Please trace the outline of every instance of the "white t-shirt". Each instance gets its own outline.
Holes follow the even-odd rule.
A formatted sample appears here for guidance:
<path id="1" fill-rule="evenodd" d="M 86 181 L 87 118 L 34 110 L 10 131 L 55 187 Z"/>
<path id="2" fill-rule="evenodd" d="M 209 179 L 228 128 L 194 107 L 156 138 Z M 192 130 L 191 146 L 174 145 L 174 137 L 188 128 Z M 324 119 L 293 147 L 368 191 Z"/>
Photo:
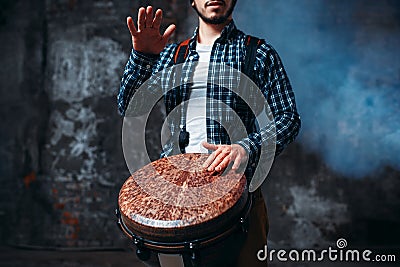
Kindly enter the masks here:
<path id="1" fill-rule="evenodd" d="M 186 128 L 187 132 L 190 134 L 189 143 L 185 150 L 188 153 L 207 153 L 208 151 L 200 144 L 204 141 L 207 141 L 206 120 L 206 102 L 207 82 L 208 70 L 212 47 L 208 45 L 204 45 L 197 43 L 196 50 L 199 55 L 199 62 L 195 68 L 193 76 L 193 85 L 191 88 L 190 97 L 187 105 Z"/>

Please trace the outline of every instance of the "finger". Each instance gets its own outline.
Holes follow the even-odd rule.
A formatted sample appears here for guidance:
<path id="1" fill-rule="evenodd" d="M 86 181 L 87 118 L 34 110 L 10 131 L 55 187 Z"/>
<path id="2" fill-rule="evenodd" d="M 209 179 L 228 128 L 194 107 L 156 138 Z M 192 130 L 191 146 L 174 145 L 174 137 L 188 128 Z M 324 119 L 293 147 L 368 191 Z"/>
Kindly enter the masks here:
<path id="1" fill-rule="evenodd" d="M 153 28 L 158 29 L 159 29 L 161 24 L 162 18 L 162 14 L 163 14 L 161 9 L 158 9 L 155 14 L 155 16 L 152 24 Z"/>
<path id="2" fill-rule="evenodd" d="M 233 170 L 237 170 L 241 164 L 242 162 L 242 158 L 239 153 L 234 159 L 234 164 L 233 162 L 232 168 Z"/>
<path id="3" fill-rule="evenodd" d="M 231 156 L 229 155 L 225 157 L 219 165 L 215 167 L 215 170 L 219 172 L 225 169 L 229 164 L 231 160 Z"/>
<path id="4" fill-rule="evenodd" d="M 211 171 L 213 171 L 215 166 L 211 164 L 213 164 L 217 157 L 221 152 L 222 151 L 222 147 L 215 146 L 219 148 L 211 154 L 203 165 L 204 168 L 209 168 L 206 170 Z"/>
<path id="5" fill-rule="evenodd" d="M 145 17 L 146 9 L 143 7 L 142 6 L 139 10 L 138 15 L 138 20 L 137 22 L 138 26 L 138 30 L 141 31 L 145 28 L 145 22 L 146 18 Z"/>
<path id="6" fill-rule="evenodd" d="M 216 156 L 213 152 L 212 154 L 210 154 L 206 161 L 203 163 L 203 168 L 208 168 L 210 165 L 214 160 Z"/>
<path id="7" fill-rule="evenodd" d="M 207 142 L 202 142 L 203 147 L 209 150 L 216 150 L 220 147 L 217 145 L 211 144 Z"/>
<path id="8" fill-rule="evenodd" d="M 148 6 L 146 9 L 146 28 L 150 28 L 152 27 L 153 19 L 153 10 L 152 6 Z"/>
<path id="9" fill-rule="evenodd" d="M 173 24 L 169 25 L 167 29 L 165 31 L 162 37 L 163 40 L 168 41 L 168 40 L 174 32 L 176 28 L 177 27 Z"/>
<path id="10" fill-rule="evenodd" d="M 135 26 L 132 18 L 131 17 L 127 17 L 127 25 L 130 32 L 132 36 L 136 36 L 137 32 L 137 30 Z"/>
<path id="11" fill-rule="evenodd" d="M 221 151 L 220 152 L 218 155 L 210 165 L 208 169 L 209 171 L 213 171 L 227 156 L 229 158 L 230 151 L 226 151 L 225 149 L 219 149 L 214 153 L 217 153 L 217 151 Z"/>

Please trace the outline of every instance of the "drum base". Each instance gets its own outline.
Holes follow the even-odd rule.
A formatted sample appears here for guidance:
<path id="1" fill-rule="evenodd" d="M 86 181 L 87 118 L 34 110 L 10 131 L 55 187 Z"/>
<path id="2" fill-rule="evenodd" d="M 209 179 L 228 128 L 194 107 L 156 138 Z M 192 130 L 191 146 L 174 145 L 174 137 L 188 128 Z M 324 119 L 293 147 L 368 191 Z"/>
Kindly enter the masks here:
<path id="1" fill-rule="evenodd" d="M 249 196 L 245 211 L 237 224 L 225 232 L 221 234 L 221 236 L 210 241 L 210 237 L 200 241 L 188 242 L 177 244 L 170 244 L 155 242 L 144 240 L 134 234 L 127 228 L 122 219 L 118 207 L 116 210 L 116 215 L 118 219 L 117 225 L 133 242 L 136 248 L 136 253 L 141 260 L 148 266 L 163 267 L 220 267 L 230 267 L 234 265 L 247 235 L 248 219 L 250 208 L 252 204 L 252 198 Z M 192 244 L 198 244 L 201 248 L 196 249 L 196 247 L 191 248 Z M 182 265 L 171 265 L 168 263 L 175 261 Z M 204 245 L 200 245 L 205 241 L 210 242 L 210 244 Z M 161 261 L 158 255 L 165 255 Z M 229 258 L 220 257 L 223 255 L 229 255 Z M 171 256 L 179 256 L 180 259 L 175 259 Z M 163 262 L 170 265 L 159 265 Z M 142 254 L 148 257 L 141 258 Z M 147 261 L 151 258 L 155 260 Z M 174 247 L 176 249 L 170 249 Z M 176 254 L 182 252 L 182 254 Z"/>
<path id="2" fill-rule="evenodd" d="M 211 247 L 205 248 L 199 253 L 194 261 L 189 253 L 179 254 L 168 254 L 152 251 L 151 250 L 151 255 L 149 260 L 142 262 L 149 267 L 231 267 L 236 265 L 237 259 L 246 239 L 247 233 L 238 230 L 226 239 L 220 242 L 215 244 Z"/>

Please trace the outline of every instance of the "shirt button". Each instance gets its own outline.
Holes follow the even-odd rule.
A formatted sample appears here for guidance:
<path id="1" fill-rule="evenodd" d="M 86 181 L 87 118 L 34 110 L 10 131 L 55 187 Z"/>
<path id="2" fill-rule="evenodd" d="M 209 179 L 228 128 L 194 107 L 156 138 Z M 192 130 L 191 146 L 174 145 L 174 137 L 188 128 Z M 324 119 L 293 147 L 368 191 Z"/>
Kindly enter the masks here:
<path id="1" fill-rule="evenodd" d="M 152 67 L 148 64 L 147 66 L 146 64 L 146 68 L 149 69 Z"/>

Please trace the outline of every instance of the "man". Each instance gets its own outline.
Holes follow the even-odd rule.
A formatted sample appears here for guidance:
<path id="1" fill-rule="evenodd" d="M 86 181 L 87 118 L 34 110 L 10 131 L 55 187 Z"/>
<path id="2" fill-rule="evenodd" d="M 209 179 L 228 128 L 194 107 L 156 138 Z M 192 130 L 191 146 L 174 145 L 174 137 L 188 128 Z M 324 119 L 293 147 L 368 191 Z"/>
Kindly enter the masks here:
<path id="1" fill-rule="evenodd" d="M 199 85 L 192 85 L 187 105 L 183 113 L 186 119 L 180 122 L 181 129 L 175 129 L 179 123 L 170 126 L 172 135 L 177 132 L 189 132 L 189 138 L 188 142 L 181 152 L 196 152 L 213 151 L 203 166 L 209 171 L 222 171 L 229 166 L 233 169 L 238 169 L 241 165 L 246 165 L 246 176 L 250 179 L 258 163 L 262 143 L 267 141 L 262 137 L 266 130 L 257 128 L 254 121 L 248 112 L 238 112 L 249 135 L 239 140 L 231 140 L 224 129 L 218 122 L 208 119 L 209 114 L 209 99 L 221 100 L 236 111 L 236 107 L 233 101 L 226 100 L 226 92 L 223 96 L 217 93 L 217 87 L 213 82 L 200 82 L 214 77 L 205 77 L 216 64 L 227 64 L 239 70 L 243 68 L 246 35 L 237 29 L 232 19 L 232 14 L 237 0 L 191 0 L 190 3 L 197 13 L 199 18 L 199 25 L 189 43 L 187 56 L 184 62 L 193 68 L 193 81 L 200 80 Z M 124 72 L 118 97 L 119 112 L 123 115 L 132 96 L 141 85 L 154 74 L 175 64 L 174 57 L 178 44 L 167 44 L 168 40 L 175 30 L 175 25 L 170 25 L 161 36 L 160 31 L 160 26 L 162 19 L 162 10 L 157 10 L 154 15 L 153 8 L 150 6 L 146 8 L 139 8 L 137 26 L 136 28 L 131 16 L 127 18 L 127 24 L 131 34 L 133 49 Z M 268 104 L 274 117 L 276 130 L 276 156 L 296 137 L 300 128 L 300 118 L 296 109 L 295 99 L 288 78 L 278 55 L 274 49 L 264 41 L 258 46 L 252 80 L 257 85 Z M 265 205 L 260 189 L 254 193 L 254 199 L 249 220 L 249 231 L 245 242 L 236 263 L 237 266 L 266 266 L 266 262 L 260 262 L 257 258 L 257 251 L 263 248 L 267 241 L 268 223 Z M 179 96 L 170 94 L 165 97 L 167 113 L 171 112 L 177 103 L 176 98 L 183 99 Z M 175 153 L 177 144 L 171 141 L 164 149 L 162 156 L 168 156 Z M 204 62 L 204 64 L 195 66 L 197 62 Z M 196 117 L 196 111 L 202 114 Z"/>

